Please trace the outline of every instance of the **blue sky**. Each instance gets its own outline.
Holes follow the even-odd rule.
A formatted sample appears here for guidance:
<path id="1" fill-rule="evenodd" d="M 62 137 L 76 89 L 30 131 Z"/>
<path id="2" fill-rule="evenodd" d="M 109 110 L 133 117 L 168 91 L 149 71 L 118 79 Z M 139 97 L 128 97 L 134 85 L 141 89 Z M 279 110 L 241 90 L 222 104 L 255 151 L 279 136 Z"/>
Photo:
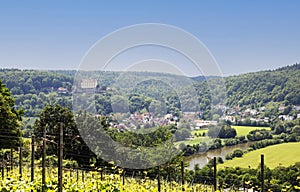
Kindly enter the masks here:
<path id="1" fill-rule="evenodd" d="M 260 0 L 243 1 L 239 0 L 217 1 L 100 1 L 93 0 L 63 1 L 54 0 L 49 1 L 0 1 L 0 68 L 63 69 L 77 69 L 80 62 L 90 47 L 102 37 L 122 27 L 142 23 L 162 23 L 177 26 L 189 32 L 202 41 L 214 56 L 223 74 L 228 75 L 275 68 L 300 62 L 300 1 L 294 0 L 285 1 L 271 0 L 258 1 Z"/>

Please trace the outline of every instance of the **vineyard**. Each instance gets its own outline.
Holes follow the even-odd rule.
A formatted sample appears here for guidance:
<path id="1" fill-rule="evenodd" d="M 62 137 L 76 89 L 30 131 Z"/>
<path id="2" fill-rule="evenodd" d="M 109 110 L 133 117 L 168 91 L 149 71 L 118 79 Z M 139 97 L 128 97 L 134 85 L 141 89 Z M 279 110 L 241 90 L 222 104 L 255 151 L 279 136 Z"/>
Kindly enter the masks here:
<path id="1" fill-rule="evenodd" d="M 226 167 L 222 169 L 217 165 L 217 158 L 213 158 L 206 167 L 200 168 L 195 167 L 194 171 L 186 170 L 183 162 L 172 171 L 170 167 L 162 165 L 151 170 L 132 170 L 114 166 L 112 162 L 110 167 L 92 167 L 87 168 L 79 167 L 74 161 L 60 159 L 54 156 L 47 156 L 44 159 L 34 160 L 33 155 L 33 151 L 25 151 L 26 147 L 20 147 L 18 151 L 12 150 L 4 150 L 2 154 L 1 170 L 0 191 L 32 192 L 57 191 L 62 191 L 83 192 L 87 191 L 130 192 L 159 192 L 164 191 L 168 192 L 187 191 L 193 191 L 197 192 L 206 191 L 259 191 L 264 187 L 270 191 L 278 191 L 277 189 L 289 191 L 297 191 L 300 187 L 300 162 L 288 167 L 277 167 L 272 170 L 267 167 L 264 163 L 264 155 L 261 155 L 261 161 L 256 168 Z M 299 143 L 290 143 L 294 145 L 299 145 Z M 62 165 L 58 162 L 62 160 Z"/>
<path id="2" fill-rule="evenodd" d="M 99 171 L 93 171 L 69 169 L 65 169 L 63 172 L 63 191 L 81 192 L 92 191 L 99 191 L 116 192 L 120 191 L 129 192 L 165 191 L 174 192 L 183 190 L 188 191 L 206 191 L 204 190 L 212 191 L 212 186 L 196 184 L 191 186 L 187 183 L 182 185 L 174 181 L 172 182 L 168 182 L 162 179 L 150 179 L 146 176 L 142 178 L 134 177 L 124 177 L 121 172 L 117 173 L 105 174 Z M 5 172 L 2 176 L 0 187 L 1 191 L 22 191 L 26 192 L 33 191 L 42 191 L 42 172 L 41 168 L 36 168 L 36 177 L 33 182 L 30 177 L 31 173 L 30 168 L 24 168 L 23 171 L 22 177 L 20 177 L 19 170 L 15 169 Z M 44 190 L 49 192 L 58 191 L 58 178 L 57 176 L 58 172 L 56 168 L 47 168 L 46 177 L 46 182 Z M 158 182 L 160 182 L 160 187 L 158 183 Z"/>
<path id="3" fill-rule="evenodd" d="M 170 192 L 183 191 L 209 191 L 213 190 L 213 185 L 209 184 L 208 185 L 195 183 L 189 180 L 185 181 L 184 170 L 183 164 L 178 170 L 180 176 L 176 178 L 164 177 L 167 174 L 159 173 L 166 171 L 160 166 L 157 173 L 150 173 L 148 175 L 147 171 L 135 170 L 129 170 L 128 174 L 124 169 L 113 165 L 110 161 L 110 167 L 95 167 L 91 166 L 88 168 L 79 167 L 76 161 L 61 159 L 53 155 L 51 156 L 46 154 L 40 159 L 35 159 L 36 145 L 33 139 L 23 138 L 23 145 L 20 146 L 17 151 L 13 149 L 5 149 L 0 151 L 2 158 L 0 170 L 1 171 L 0 190 L 2 192 L 8 191 L 25 192 L 44 192 L 61 191 L 84 192 L 88 191 L 113 192 L 123 191 L 124 192 L 155 192 L 166 191 Z"/>

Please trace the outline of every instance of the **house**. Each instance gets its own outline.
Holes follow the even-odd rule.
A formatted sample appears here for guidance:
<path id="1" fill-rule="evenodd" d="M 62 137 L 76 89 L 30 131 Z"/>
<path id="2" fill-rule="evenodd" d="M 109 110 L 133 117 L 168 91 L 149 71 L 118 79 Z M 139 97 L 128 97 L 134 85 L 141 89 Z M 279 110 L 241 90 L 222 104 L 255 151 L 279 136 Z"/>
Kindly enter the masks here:
<path id="1" fill-rule="evenodd" d="M 226 121 L 235 122 L 236 120 L 234 116 L 227 115 L 227 116 L 222 117 L 221 119 Z"/>
<path id="2" fill-rule="evenodd" d="M 96 89 L 98 84 L 96 79 L 83 79 L 81 80 L 77 83 L 77 85 L 75 91 L 80 93 L 85 92 L 94 92 L 98 91 Z"/>
<path id="3" fill-rule="evenodd" d="M 97 85 L 97 80 L 93 79 L 84 79 L 82 80 L 81 80 L 80 84 L 80 88 L 83 89 L 95 89 Z"/>
<path id="4" fill-rule="evenodd" d="M 250 114 L 253 115 L 257 115 L 257 111 L 255 109 L 251 109 L 253 110 L 250 110 Z"/>
<path id="5" fill-rule="evenodd" d="M 63 87 L 59 87 L 57 90 L 58 94 L 59 93 L 65 94 L 69 92 L 68 91 L 67 89 Z"/>
<path id="6" fill-rule="evenodd" d="M 264 106 L 260 108 L 261 111 L 265 111 L 266 110 L 266 106 L 265 108 Z"/>
<path id="7" fill-rule="evenodd" d="M 293 109 L 297 111 L 300 111 L 300 106 L 293 106 Z"/>
<path id="8" fill-rule="evenodd" d="M 217 121 L 208 121 L 200 120 L 196 120 L 192 123 L 195 125 L 195 129 L 200 129 L 208 127 L 210 125 L 217 125 Z"/>
<path id="9" fill-rule="evenodd" d="M 264 117 L 264 120 L 263 121 L 268 123 L 269 121 L 270 123 L 270 118 L 268 117 Z"/>
<path id="10" fill-rule="evenodd" d="M 279 120 L 285 121 L 292 120 L 295 118 L 293 116 L 283 115 L 279 115 L 278 119 L 279 117 Z"/>

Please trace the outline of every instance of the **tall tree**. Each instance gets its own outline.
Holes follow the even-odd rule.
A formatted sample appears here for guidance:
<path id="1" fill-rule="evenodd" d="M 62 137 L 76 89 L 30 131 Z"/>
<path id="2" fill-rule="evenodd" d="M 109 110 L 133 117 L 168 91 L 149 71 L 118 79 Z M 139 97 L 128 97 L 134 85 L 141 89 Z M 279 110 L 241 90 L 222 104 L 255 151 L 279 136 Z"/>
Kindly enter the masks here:
<path id="1" fill-rule="evenodd" d="M 63 126 L 64 157 L 66 159 L 71 159 L 76 160 L 79 164 L 84 165 L 88 165 L 91 158 L 95 158 L 95 156 L 84 142 L 79 133 L 79 131 L 77 128 L 73 113 L 68 108 L 57 105 L 50 105 L 45 107 L 39 116 L 40 117 L 35 123 L 34 128 L 34 132 L 37 137 L 41 139 L 46 139 L 47 145 L 46 151 L 47 155 L 57 155 L 57 149 L 59 130 L 60 126 Z M 45 129 L 46 133 L 46 138 L 42 138 L 44 129 Z M 38 151 L 41 152 L 41 146 Z"/>
<path id="2" fill-rule="evenodd" d="M 1 79 L 0 81 L 0 149 L 11 148 L 16 148 L 19 146 L 21 139 L 21 134 L 22 136 L 20 129 L 21 125 L 21 121 L 22 111 L 14 109 L 15 101 L 13 97 L 12 97 L 11 93 L 8 89 L 4 83 L 3 85 Z"/>

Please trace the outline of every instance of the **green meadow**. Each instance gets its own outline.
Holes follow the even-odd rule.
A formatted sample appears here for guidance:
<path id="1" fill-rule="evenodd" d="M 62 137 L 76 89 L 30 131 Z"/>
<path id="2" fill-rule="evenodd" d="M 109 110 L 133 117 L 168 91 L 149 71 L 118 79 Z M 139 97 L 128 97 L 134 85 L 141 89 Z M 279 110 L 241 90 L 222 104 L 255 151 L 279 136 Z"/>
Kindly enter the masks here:
<path id="1" fill-rule="evenodd" d="M 289 166 L 297 162 L 300 162 L 300 142 L 296 142 L 298 143 L 285 143 L 277 145 L 275 145 L 260 149 L 249 152 L 243 155 L 243 157 L 239 158 L 235 158 L 232 160 L 225 161 L 225 163 L 218 166 L 218 168 L 233 167 L 239 167 L 246 168 L 250 166 L 252 168 L 256 168 L 259 166 L 261 153 L 262 154 L 264 154 L 265 158 L 265 165 L 271 169 L 281 165 L 284 166 Z"/>
<path id="2" fill-rule="evenodd" d="M 250 131 L 258 129 L 263 129 L 272 130 L 268 127 L 261 127 L 245 126 L 232 126 L 232 128 L 235 128 L 237 132 L 237 136 L 246 136 Z"/>

